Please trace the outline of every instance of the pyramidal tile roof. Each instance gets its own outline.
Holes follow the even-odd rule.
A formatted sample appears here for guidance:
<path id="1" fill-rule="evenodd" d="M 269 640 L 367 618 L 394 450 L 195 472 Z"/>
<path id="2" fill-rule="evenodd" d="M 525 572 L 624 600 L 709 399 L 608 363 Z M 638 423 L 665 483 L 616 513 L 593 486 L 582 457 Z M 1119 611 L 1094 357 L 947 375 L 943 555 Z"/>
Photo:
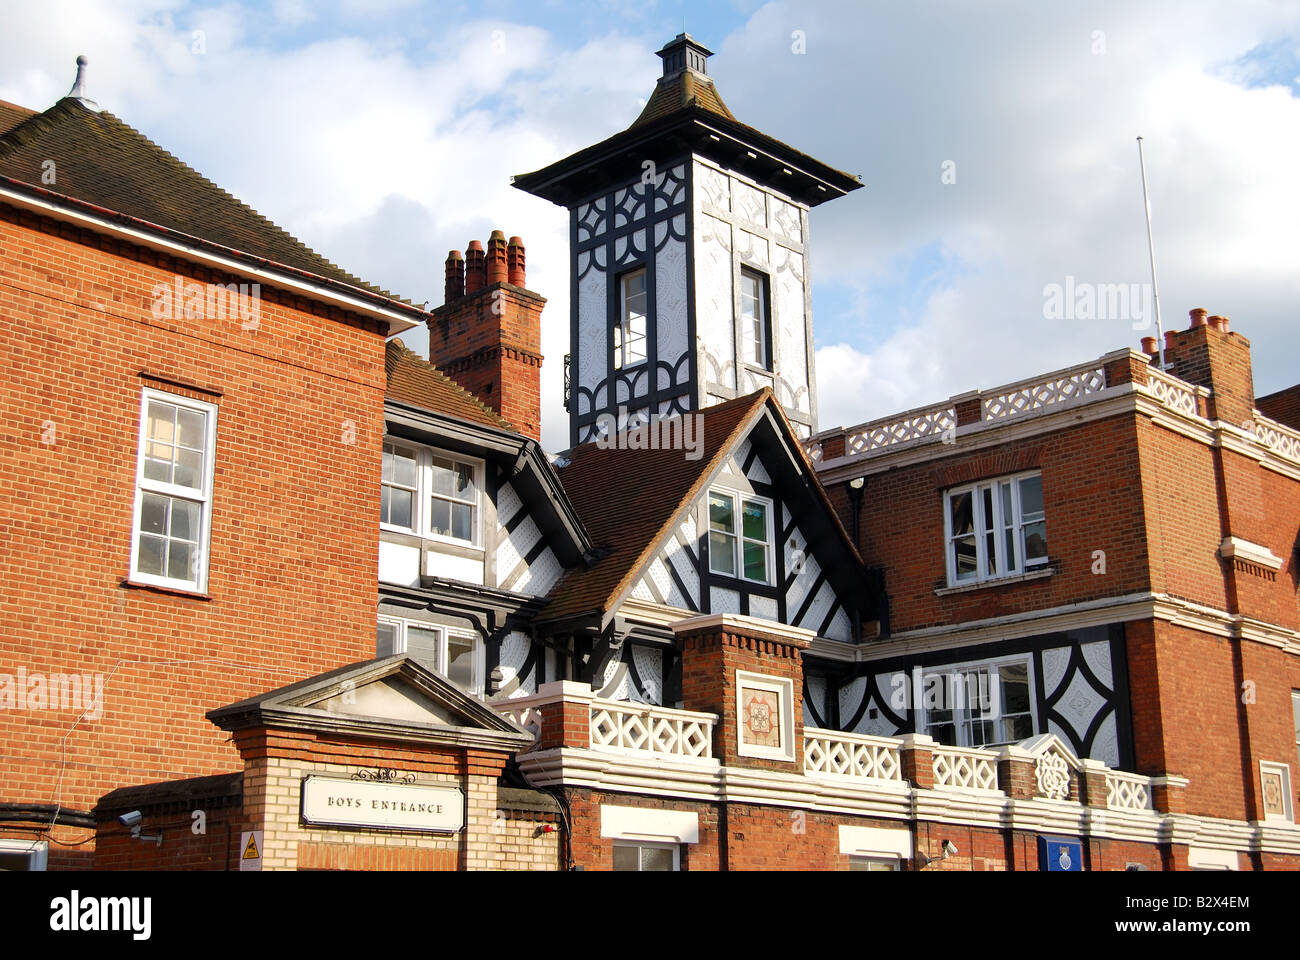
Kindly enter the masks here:
<path id="1" fill-rule="evenodd" d="M 661 79 L 641 113 L 628 129 L 632 129 L 683 109 L 694 106 L 732 120 L 736 119 L 724 103 L 711 79 L 685 69 L 673 77 Z"/>
<path id="2" fill-rule="evenodd" d="M 66 96 L 41 114 L 0 101 L 0 176 L 46 191 L 52 192 L 160 227 L 389 299 L 407 302 L 344 271 L 109 112 L 89 109 L 78 99 Z M 49 161 L 54 162 L 52 184 L 42 180 Z"/>
<path id="3" fill-rule="evenodd" d="M 427 410 L 488 427 L 510 430 L 514 429 L 508 422 L 466 390 L 400 341 L 395 339 L 387 342 L 385 360 L 387 383 L 386 394 L 389 398 Z"/>

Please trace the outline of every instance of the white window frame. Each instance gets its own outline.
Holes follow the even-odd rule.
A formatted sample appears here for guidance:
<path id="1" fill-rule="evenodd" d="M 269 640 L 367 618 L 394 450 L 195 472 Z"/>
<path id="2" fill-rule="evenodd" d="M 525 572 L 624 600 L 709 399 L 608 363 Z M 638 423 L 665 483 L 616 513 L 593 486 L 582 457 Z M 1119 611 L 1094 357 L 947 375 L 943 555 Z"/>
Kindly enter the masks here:
<path id="1" fill-rule="evenodd" d="M 645 264 L 638 267 L 631 268 L 617 276 L 618 292 L 618 318 L 612 333 L 613 347 L 613 369 L 618 370 L 627 370 L 648 362 L 650 333 L 649 306 L 650 275 Z M 629 333 L 631 326 L 628 310 L 628 281 L 639 274 L 644 276 L 646 305 L 642 319 L 644 327 L 640 336 L 644 355 L 636 359 L 629 357 L 628 345 L 631 339 Z"/>
<path id="2" fill-rule="evenodd" d="M 746 364 L 770 371 L 770 351 L 771 335 L 769 297 L 769 278 L 767 274 L 749 267 L 742 267 L 740 271 L 741 283 L 739 291 L 740 301 L 740 314 L 742 325 L 742 356 Z M 751 318 L 744 313 L 744 281 L 748 278 L 752 278 L 756 286 L 757 317 Z M 747 327 L 753 319 L 758 323 L 758 341 L 754 340 L 754 330 Z M 752 347 L 753 357 L 749 356 Z"/>
<path id="3" fill-rule="evenodd" d="M 680 872 L 680 859 L 681 849 L 679 844 L 667 842 L 627 839 L 614 840 L 612 848 L 632 848 L 638 851 L 638 872 L 647 872 L 642 869 L 641 850 L 647 848 L 671 851 L 672 856 L 672 868 L 670 872 Z"/>
<path id="4" fill-rule="evenodd" d="M 773 585 L 773 574 L 775 543 L 773 512 L 774 503 L 771 499 L 731 488 L 712 486 L 707 492 L 705 499 L 705 515 L 706 538 L 709 544 L 709 573 L 714 576 L 725 577 L 766 586 Z M 715 495 L 731 498 L 735 530 L 730 536 L 732 540 L 732 556 L 734 565 L 732 573 L 715 568 L 715 552 L 709 535 L 712 531 L 709 499 Z M 745 500 L 765 505 L 765 542 L 745 536 L 743 528 L 743 510 Z M 748 577 L 744 571 L 744 555 L 743 546 L 745 542 L 762 543 L 766 547 L 764 579 L 759 580 Z"/>
<path id="5" fill-rule="evenodd" d="M 8 854 L 26 855 L 28 859 L 27 872 L 43 872 L 48 870 L 48 841 L 38 841 L 22 839 L 0 839 L 0 850 Z"/>
<path id="6" fill-rule="evenodd" d="M 1032 729 L 1028 739 L 1042 732 L 1037 714 L 1036 685 L 1033 657 L 1026 653 L 981 660 L 912 668 L 912 693 L 917 721 L 916 729 L 927 736 L 931 725 L 929 712 L 926 708 L 926 676 L 964 674 L 986 669 L 991 675 L 1007 664 L 1025 664 L 1029 703 L 1028 714 Z M 1000 700 L 995 704 L 993 715 L 974 718 L 962 715 L 954 706 L 952 723 L 958 734 L 958 748 L 987 748 L 1004 744 L 1001 740 L 992 744 L 973 744 L 971 734 L 971 725 L 974 720 L 998 720 L 1003 717 Z M 953 685 L 945 680 L 945 691 Z"/>
<path id="7" fill-rule="evenodd" d="M 376 625 L 390 625 L 396 629 L 393 655 L 405 654 L 407 650 L 407 630 L 409 626 L 438 633 L 438 648 L 434 670 L 446 678 L 449 658 L 449 641 L 453 639 L 473 641 L 478 652 L 474 662 L 472 687 L 466 692 L 481 699 L 485 694 L 485 674 L 486 652 L 483 640 L 471 631 L 452 628 L 443 624 L 420 620 L 403 618 L 386 614 L 379 614 Z M 376 652 L 379 643 L 376 638 Z"/>
<path id="8" fill-rule="evenodd" d="M 1023 511 L 1021 505 L 1020 483 L 1024 480 L 1042 476 L 1041 471 L 1033 470 L 991 478 L 945 490 L 943 497 L 944 531 L 944 547 L 948 586 L 953 587 L 999 580 L 1022 575 L 1045 566 L 1050 561 L 1048 556 L 1026 561 Z M 952 506 L 954 498 L 967 493 L 971 494 L 973 528 L 976 552 L 976 575 L 958 578 L 954 545 L 956 537 L 952 527 Z M 1014 531 L 1016 556 L 1014 565 L 1007 566 L 1003 557 L 1003 569 L 990 573 L 986 542 L 987 531 L 991 529 L 1000 550 L 1005 541 L 1004 534 L 1009 525 Z M 1000 485 L 1010 483 L 1013 516 L 1010 525 L 1003 515 Z M 991 489 L 994 517 L 984 518 L 983 493 Z M 1046 504 L 1044 499 L 1043 524 L 1046 529 Z M 1028 523 L 1041 522 L 1036 518 Z"/>
<path id="9" fill-rule="evenodd" d="M 129 581 L 193 593 L 206 594 L 209 574 L 209 558 L 218 408 L 216 404 L 145 386 L 141 395 L 137 444 L 137 464 L 130 553 Z M 203 451 L 204 463 L 202 487 L 198 489 L 146 479 L 145 474 L 148 406 L 151 400 L 201 412 L 206 415 L 206 432 Z M 139 567 L 142 509 L 146 492 L 184 500 L 199 505 L 201 515 L 199 540 L 196 546 L 197 560 L 194 579 L 175 578 L 140 572 Z"/>
<path id="10" fill-rule="evenodd" d="M 900 868 L 900 859 L 893 856 L 886 856 L 859 854 L 853 854 L 849 856 L 850 870 L 890 872 L 898 872 Z"/>
<path id="11" fill-rule="evenodd" d="M 735 670 L 735 707 L 737 751 L 740 756 L 790 761 L 795 759 L 794 745 L 793 684 L 791 680 L 740 670 Z M 780 718 L 780 744 L 775 747 L 746 743 L 744 737 L 744 694 L 748 689 L 776 693 Z"/>
<path id="12" fill-rule="evenodd" d="M 419 525 L 421 494 L 421 457 L 421 449 L 418 445 L 408 444 L 391 437 L 384 437 L 382 448 L 392 448 L 394 454 L 400 453 L 416 460 L 416 480 L 414 489 L 398 483 L 383 480 L 381 475 L 381 488 L 388 487 L 411 491 L 413 495 L 412 514 L 412 525 L 408 527 L 384 521 L 381 516 L 380 528 L 384 530 L 411 534 L 419 532 Z"/>
<path id="13" fill-rule="evenodd" d="M 390 435 L 384 437 L 384 444 L 417 456 L 417 488 L 414 507 L 413 526 L 409 528 L 380 521 L 380 530 L 401 534 L 417 536 L 424 540 L 483 550 L 484 538 L 485 464 L 483 460 L 451 451 L 411 442 Z M 449 499 L 433 492 L 433 463 L 435 459 L 447 460 L 457 465 L 467 466 L 472 469 L 475 495 L 472 540 L 466 540 L 433 532 L 431 528 L 432 499 L 436 496 L 440 499 Z"/>
<path id="14" fill-rule="evenodd" d="M 1300 771 L 1300 690 L 1292 690 L 1292 696 L 1293 716 L 1295 728 L 1295 737 L 1297 760 L 1297 771 Z"/>

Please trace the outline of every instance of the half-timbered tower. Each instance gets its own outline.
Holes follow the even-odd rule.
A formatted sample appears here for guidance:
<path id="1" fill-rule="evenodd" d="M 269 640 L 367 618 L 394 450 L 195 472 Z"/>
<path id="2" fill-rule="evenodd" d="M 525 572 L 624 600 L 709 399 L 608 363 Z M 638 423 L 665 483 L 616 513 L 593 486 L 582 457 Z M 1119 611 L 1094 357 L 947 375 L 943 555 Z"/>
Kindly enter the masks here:
<path id="1" fill-rule="evenodd" d="M 571 348 L 567 359 L 570 442 L 577 445 L 631 422 L 699 409 L 767 387 L 773 392 L 800 437 L 816 431 L 816 400 L 809 276 L 809 208 L 862 186 L 857 178 L 830 167 L 735 119 L 707 73 L 708 50 L 684 33 L 660 50 L 664 71 L 640 116 L 626 130 L 538 171 L 515 178 L 515 186 L 570 209 L 571 286 Z"/>

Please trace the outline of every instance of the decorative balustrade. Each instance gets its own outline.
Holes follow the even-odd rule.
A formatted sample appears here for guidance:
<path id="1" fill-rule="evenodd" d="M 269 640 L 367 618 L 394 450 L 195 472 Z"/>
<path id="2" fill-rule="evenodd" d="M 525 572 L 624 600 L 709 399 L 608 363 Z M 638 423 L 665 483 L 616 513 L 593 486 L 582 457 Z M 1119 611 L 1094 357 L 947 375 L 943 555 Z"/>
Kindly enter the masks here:
<path id="1" fill-rule="evenodd" d="M 1116 771 L 1107 770 L 1106 777 L 1107 808 L 1114 810 L 1120 810 L 1149 812 L 1154 810 L 1153 800 L 1149 777 Z"/>
<path id="2" fill-rule="evenodd" d="M 849 456 L 861 455 L 880 449 L 914 441 L 942 438 L 944 433 L 955 429 L 956 417 L 954 407 L 950 404 L 915 409 L 903 413 L 862 424 L 845 431 L 845 453 Z"/>
<path id="3" fill-rule="evenodd" d="M 1265 416 L 1257 409 L 1254 413 L 1254 436 L 1258 442 L 1280 456 L 1300 464 L 1300 432 Z"/>
<path id="4" fill-rule="evenodd" d="M 804 728 L 804 774 L 818 774 L 877 780 L 902 782 L 901 765 L 899 752 L 902 741 L 897 739 L 871 736 L 814 728 Z"/>
<path id="5" fill-rule="evenodd" d="M 691 712 L 623 701 L 593 700 L 590 705 L 590 744 L 592 748 L 655 754 L 675 758 L 712 759 L 713 728 L 718 718 L 712 714 Z"/>
<path id="6" fill-rule="evenodd" d="M 534 743 L 529 745 L 522 753 L 533 749 L 541 732 L 542 712 L 540 708 L 532 702 L 531 700 L 520 702 L 506 700 L 493 705 L 498 714 L 529 731 L 534 736 Z"/>
<path id="7" fill-rule="evenodd" d="M 935 746 L 933 753 L 934 782 L 936 787 L 954 787 L 995 792 L 999 790 L 997 771 L 997 754 L 991 751 L 943 746 Z"/>
<path id="8" fill-rule="evenodd" d="M 1153 366 L 1147 369 L 1146 392 L 1162 404 L 1177 412 L 1195 417 L 1200 415 L 1197 399 L 1198 388 L 1193 385 L 1157 369 Z"/>
<path id="9" fill-rule="evenodd" d="M 1022 415 L 1050 406 L 1102 391 L 1107 386 L 1102 366 L 1090 364 L 1082 368 L 1076 367 L 1007 385 L 982 396 L 983 420 L 998 420 Z"/>

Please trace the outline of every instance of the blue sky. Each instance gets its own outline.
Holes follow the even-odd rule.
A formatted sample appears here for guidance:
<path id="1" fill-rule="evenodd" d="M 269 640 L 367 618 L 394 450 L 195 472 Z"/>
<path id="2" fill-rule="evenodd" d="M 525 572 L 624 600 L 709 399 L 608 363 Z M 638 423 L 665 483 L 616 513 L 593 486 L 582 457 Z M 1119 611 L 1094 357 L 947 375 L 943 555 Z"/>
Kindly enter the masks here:
<path id="1" fill-rule="evenodd" d="M 866 188 L 812 211 L 813 297 L 822 426 L 851 423 L 1097 357 L 1145 335 L 1128 318 L 1063 321 L 1044 316 L 1044 287 L 1057 282 L 1146 283 L 1149 279 L 1135 136 L 1144 135 L 1166 328 L 1184 325 L 1193 306 L 1228 315 L 1254 345 L 1257 393 L 1273 392 L 1296 381 L 1300 186 L 1300 4 L 1262 0 L 1065 4 L 931 0 L 921 3 L 419 2 L 351 0 L 191 3 L 180 0 L 54 1 L 11 10 L 0 46 L 0 98 L 43 109 L 68 90 L 77 53 L 90 56 L 92 97 L 345 268 L 416 301 L 441 302 L 442 258 L 498 227 L 528 243 L 530 284 L 550 299 L 544 317 L 544 441 L 562 447 L 566 431 L 559 399 L 561 359 L 567 348 L 567 237 L 563 210 L 509 188 L 509 176 L 539 167 L 625 127 L 635 117 L 660 72 L 655 50 L 684 27 L 716 52 L 709 69 L 738 118 L 865 180 Z M 792 50 L 793 31 L 802 31 L 806 52 Z"/>

